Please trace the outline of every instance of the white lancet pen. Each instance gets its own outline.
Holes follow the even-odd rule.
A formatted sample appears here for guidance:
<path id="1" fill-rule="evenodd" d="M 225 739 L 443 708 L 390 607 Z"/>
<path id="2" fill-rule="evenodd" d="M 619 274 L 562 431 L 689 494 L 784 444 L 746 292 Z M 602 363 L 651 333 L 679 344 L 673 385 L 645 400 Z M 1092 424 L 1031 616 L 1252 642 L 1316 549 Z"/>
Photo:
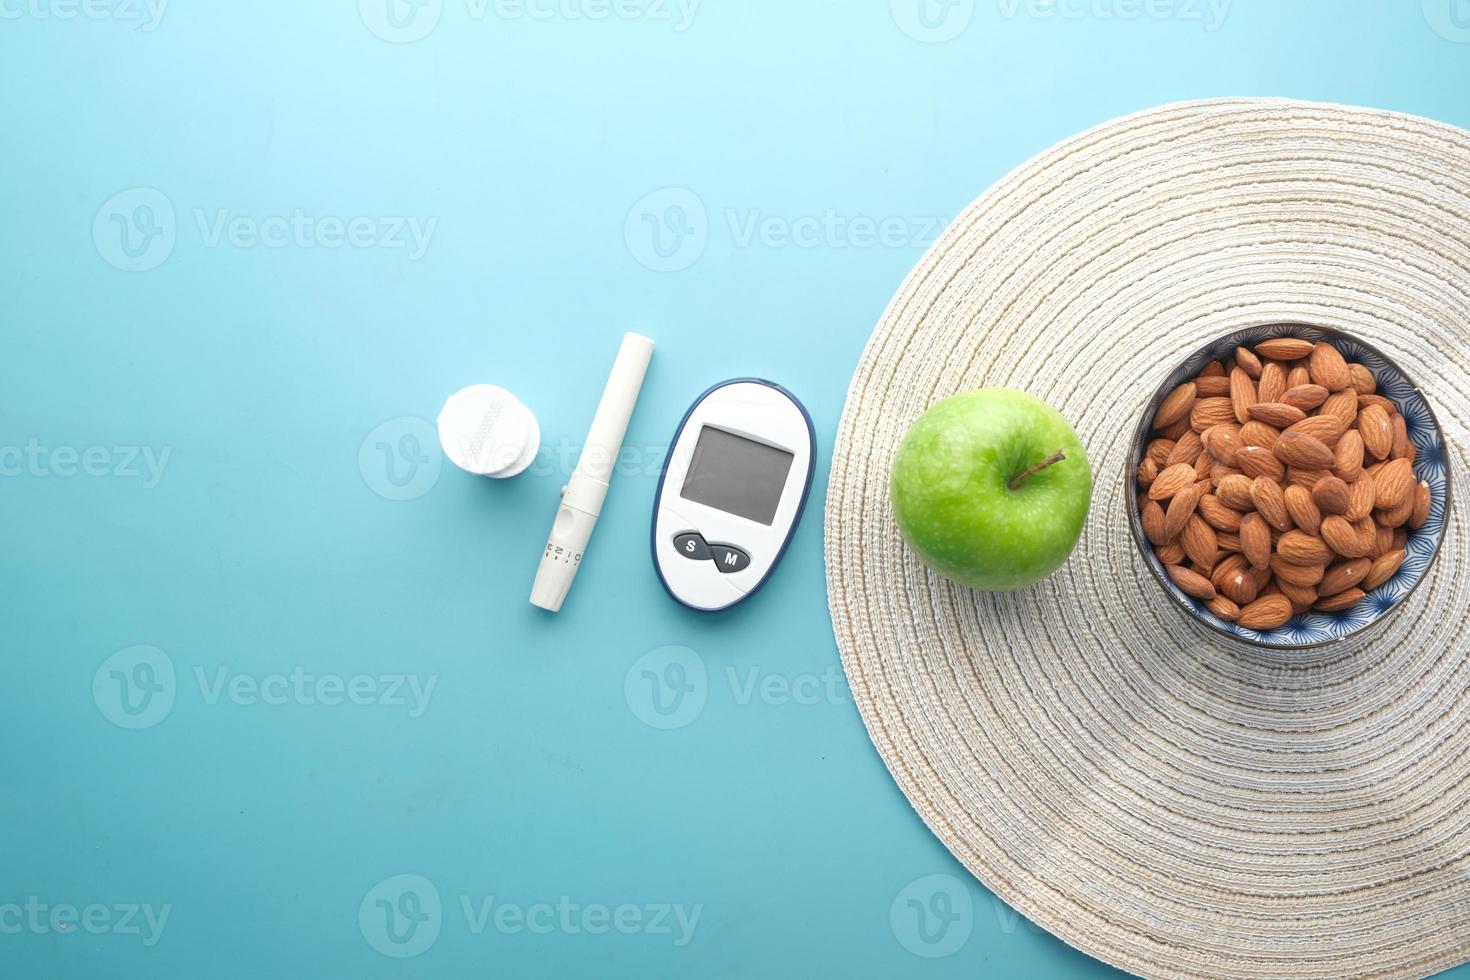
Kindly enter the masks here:
<path id="1" fill-rule="evenodd" d="M 595 526 L 654 347 L 651 339 L 631 332 L 625 333 L 576 468 L 565 488 L 537 573 L 530 598 L 531 604 L 554 613 L 560 609 L 581 564 L 588 541 Z"/>

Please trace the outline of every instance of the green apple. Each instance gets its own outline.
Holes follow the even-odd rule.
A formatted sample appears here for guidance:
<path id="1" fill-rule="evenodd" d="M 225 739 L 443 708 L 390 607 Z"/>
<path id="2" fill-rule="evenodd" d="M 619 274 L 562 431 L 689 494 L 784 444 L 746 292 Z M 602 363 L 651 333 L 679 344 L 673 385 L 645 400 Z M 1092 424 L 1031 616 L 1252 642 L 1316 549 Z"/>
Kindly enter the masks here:
<path id="1" fill-rule="evenodd" d="M 1003 388 L 988 388 L 956 395 L 934 405 L 913 424 L 900 446 L 891 473 L 890 494 L 899 527 L 910 548 L 935 571 L 963 585 L 985 591 L 1006 591 L 1025 587 L 1052 573 L 1065 562 L 1079 539 L 1091 502 L 1092 474 L 1085 452 L 1073 428 L 1056 410 L 1031 394 Z"/>

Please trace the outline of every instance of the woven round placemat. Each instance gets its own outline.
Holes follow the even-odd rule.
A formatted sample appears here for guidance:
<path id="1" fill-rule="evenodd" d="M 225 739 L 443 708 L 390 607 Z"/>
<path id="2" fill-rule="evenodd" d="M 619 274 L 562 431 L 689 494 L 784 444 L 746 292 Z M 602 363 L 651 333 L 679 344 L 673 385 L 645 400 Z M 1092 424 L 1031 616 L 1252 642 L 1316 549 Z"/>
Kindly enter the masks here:
<path id="1" fill-rule="evenodd" d="M 1458 502 L 1429 581 L 1372 637 L 1305 651 L 1255 650 L 1205 632 L 1167 601 L 1137 555 L 1125 515 L 1123 466 L 1138 413 L 1169 369 L 1212 336 L 1250 325 L 1300 321 L 1345 329 L 1383 350 L 1420 383 L 1445 429 L 1447 464 L 1464 487 L 1470 417 L 1470 134 L 1438 123 L 1380 111 L 1270 99 L 1176 104 L 1109 123 L 1054 147 L 1001 181 L 956 219 L 905 281 L 875 330 L 852 380 L 831 467 L 826 519 L 829 602 L 844 668 L 873 741 L 913 806 L 961 862 L 1003 900 L 1079 949 L 1139 975 L 1170 977 L 1422 977 L 1470 958 L 1470 547 Z M 1071 561 L 1052 578 L 1019 593 L 986 596 L 953 585 L 931 573 L 903 547 L 886 494 L 891 459 L 910 422 L 943 396 L 986 385 L 1018 387 L 1044 398 L 1074 423 L 1094 465 L 1097 486 L 1087 528 Z"/>

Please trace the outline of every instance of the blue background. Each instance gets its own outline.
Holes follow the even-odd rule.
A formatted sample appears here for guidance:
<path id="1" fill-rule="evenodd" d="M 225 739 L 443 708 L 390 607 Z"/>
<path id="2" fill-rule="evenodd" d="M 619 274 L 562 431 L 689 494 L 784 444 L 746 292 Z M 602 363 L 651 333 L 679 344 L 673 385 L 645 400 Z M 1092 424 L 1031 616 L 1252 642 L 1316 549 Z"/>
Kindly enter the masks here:
<path id="1" fill-rule="evenodd" d="M 1004 173 L 1054 142 L 1111 117 L 1177 99 L 1273 94 L 1387 107 L 1470 126 L 1470 5 L 1464 0 L 1150 0 L 962 1 L 925 29 L 909 0 L 704 0 L 688 22 L 670 5 L 574 0 L 443 1 L 386 21 L 384 1 L 173 3 L 155 21 L 130 0 L 0 2 L 0 216 L 0 508 L 8 527 L 1 566 L 0 970 L 8 977 L 829 976 L 1010 977 L 1111 972 L 1018 919 L 967 876 L 911 811 L 871 747 L 841 677 L 825 603 L 821 529 L 827 465 L 849 375 L 885 303 L 941 225 Z M 742 609 L 709 619 L 679 608 L 661 591 L 647 557 L 648 517 L 662 451 L 690 400 L 717 379 L 768 376 L 800 394 L 814 417 L 821 459 L 805 521 L 769 588 Z M 644 331 L 659 343 L 603 517 L 565 611 L 548 617 L 525 601 L 555 503 L 623 329 Z M 449 392 L 478 381 L 506 385 L 540 416 L 546 451 L 529 474 L 498 484 L 442 466 L 429 423 Z M 691 937 L 653 920 L 674 905 L 700 914 Z M 169 908 L 161 936 L 118 907 Z M 392 686 L 404 675 L 433 688 L 426 705 Z M 428 248 L 405 247 L 399 219 L 418 221 Z M 69 920 L 65 906 L 93 906 L 95 933 Z M 485 898 L 512 911 L 474 928 Z M 626 932 L 592 930 L 622 904 Z M 330 703 L 356 678 L 364 704 Z M 287 692 L 271 678 L 311 676 Z"/>

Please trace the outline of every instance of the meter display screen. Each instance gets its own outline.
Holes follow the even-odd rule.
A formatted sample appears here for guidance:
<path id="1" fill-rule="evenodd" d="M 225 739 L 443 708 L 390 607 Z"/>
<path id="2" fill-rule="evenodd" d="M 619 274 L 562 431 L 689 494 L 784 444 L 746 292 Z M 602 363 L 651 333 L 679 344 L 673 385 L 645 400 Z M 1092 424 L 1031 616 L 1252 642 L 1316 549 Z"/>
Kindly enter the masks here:
<path id="1" fill-rule="evenodd" d="M 773 523 L 794 457 L 792 453 L 706 425 L 701 429 L 680 494 L 684 498 L 769 526 Z"/>

